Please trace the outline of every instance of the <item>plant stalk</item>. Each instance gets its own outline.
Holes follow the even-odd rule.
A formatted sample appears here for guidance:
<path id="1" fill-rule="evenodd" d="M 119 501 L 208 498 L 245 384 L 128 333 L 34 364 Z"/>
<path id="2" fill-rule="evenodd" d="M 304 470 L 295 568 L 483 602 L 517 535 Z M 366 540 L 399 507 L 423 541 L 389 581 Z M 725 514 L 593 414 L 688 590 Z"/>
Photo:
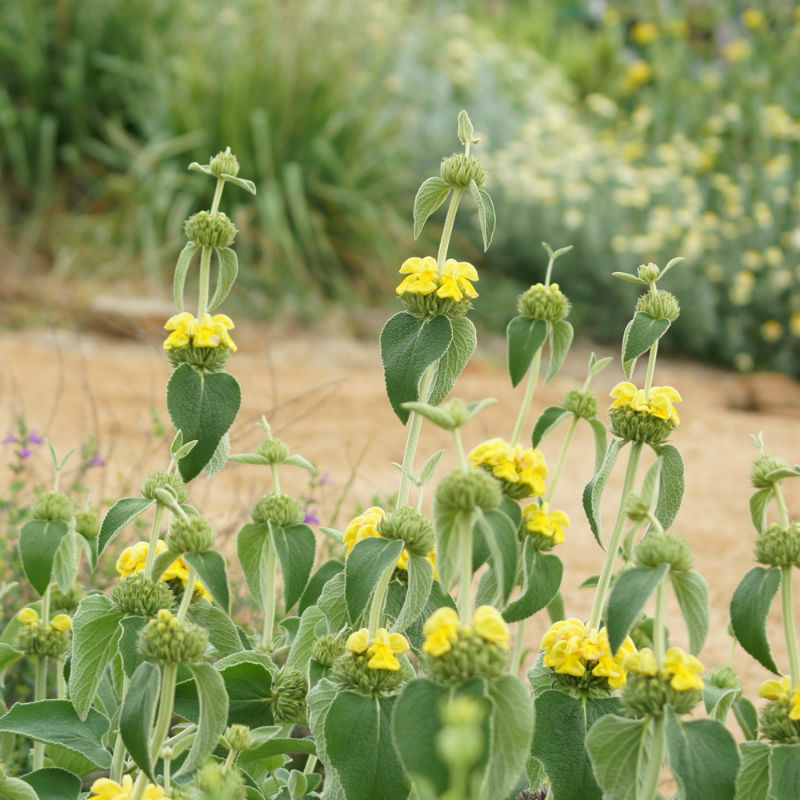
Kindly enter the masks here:
<path id="1" fill-rule="evenodd" d="M 197 574 L 194 567 L 190 565 L 189 574 L 184 589 L 181 601 L 177 614 L 177 618 L 180 622 L 184 621 L 189 607 L 192 600 L 197 580 Z"/>
<path id="2" fill-rule="evenodd" d="M 278 469 L 278 464 L 271 464 L 271 468 L 273 481 L 273 486 L 274 492 L 277 496 L 281 496 L 281 490 Z"/>
<path id="3" fill-rule="evenodd" d="M 550 503 L 553 497 L 563 469 L 567 452 L 577 427 L 579 417 L 573 416 L 561 449 L 559 457 L 551 482 L 550 487 L 545 498 L 545 502 Z"/>
<path id="4" fill-rule="evenodd" d="M 656 593 L 656 605 L 654 621 L 654 654 L 659 667 L 663 667 L 665 652 L 665 630 L 666 608 L 667 584 L 666 580 L 662 579 L 657 588 Z"/>
<path id="5" fill-rule="evenodd" d="M 34 691 L 34 700 L 38 701 L 46 699 L 47 683 L 47 656 L 38 656 L 36 659 Z M 45 746 L 44 742 L 37 741 L 34 743 L 33 766 L 33 770 L 43 769 L 44 764 Z"/>
<path id="6" fill-rule="evenodd" d="M 650 719 L 650 723 L 653 727 L 653 733 L 651 741 L 650 756 L 641 794 L 641 800 L 658 800 L 658 788 L 664 757 L 665 744 L 664 727 L 665 722 L 663 714 Z"/>
<path id="7" fill-rule="evenodd" d="M 368 623 L 368 638 L 371 643 L 377 633 L 383 613 L 389 584 L 391 580 L 395 567 L 391 566 L 385 570 L 377 585 L 373 596 Z"/>
<path id="8" fill-rule="evenodd" d="M 271 531 L 267 543 L 266 566 L 266 597 L 265 616 L 261 642 L 261 649 L 267 652 L 271 652 L 273 643 L 276 605 L 276 595 L 277 559 Z"/>
<path id="9" fill-rule="evenodd" d="M 463 188 L 458 187 L 453 190 L 450 200 L 437 255 L 437 270 L 441 276 L 446 259 L 450 241 L 452 234 L 456 214 L 463 191 Z"/>
<path id="10" fill-rule="evenodd" d="M 469 625 L 472 621 L 472 583 L 473 575 L 472 562 L 473 540 L 472 532 L 474 512 L 460 512 L 459 550 L 460 574 L 457 606 L 461 625 Z"/>
<path id="11" fill-rule="evenodd" d="M 535 355 L 529 374 L 528 382 L 520 410 L 513 430 L 511 442 L 511 447 L 515 447 L 518 443 L 526 419 L 533 399 L 539 375 L 541 364 L 541 358 L 542 348 L 540 348 Z"/>
<path id="12" fill-rule="evenodd" d="M 144 577 L 148 579 L 152 577 L 153 569 L 156 556 L 156 550 L 160 532 L 161 523 L 164 507 L 162 503 L 157 502 L 156 507 L 144 571 Z"/>
<path id="13" fill-rule="evenodd" d="M 516 635 L 514 644 L 509 672 L 513 675 L 518 676 L 522 665 L 523 657 L 526 619 L 522 619 L 517 624 Z"/>
<path id="14" fill-rule="evenodd" d="M 800 650 L 798 642 L 793 596 L 792 575 L 792 565 L 781 566 L 782 582 L 781 590 L 782 600 L 782 612 L 790 666 L 790 685 L 793 690 L 797 689 L 800 684 Z"/>

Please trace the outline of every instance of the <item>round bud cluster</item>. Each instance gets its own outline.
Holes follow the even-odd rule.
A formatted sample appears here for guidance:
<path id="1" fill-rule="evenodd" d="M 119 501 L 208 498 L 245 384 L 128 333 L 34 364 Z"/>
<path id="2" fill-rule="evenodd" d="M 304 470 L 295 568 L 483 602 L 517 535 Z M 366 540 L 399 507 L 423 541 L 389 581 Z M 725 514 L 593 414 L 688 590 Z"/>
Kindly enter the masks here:
<path id="1" fill-rule="evenodd" d="M 754 548 L 756 559 L 761 563 L 773 566 L 795 566 L 800 567 L 800 525 L 782 526 L 777 524 L 773 524 L 757 538 Z"/>
<path id="2" fill-rule="evenodd" d="M 178 553 L 204 553 L 212 548 L 216 539 L 216 533 L 206 520 L 198 516 L 190 516 L 184 519 L 179 517 L 174 518 L 167 533 L 166 542 L 169 550 Z"/>
<path id="3" fill-rule="evenodd" d="M 75 516 L 76 532 L 88 540 L 96 539 L 99 535 L 101 525 L 99 515 L 94 511 L 89 509 L 76 512 Z"/>
<path id="4" fill-rule="evenodd" d="M 442 411 L 448 414 L 452 420 L 455 428 L 463 427 L 469 420 L 469 410 L 464 402 L 458 398 L 454 398 L 446 404 L 440 407 Z"/>
<path id="5" fill-rule="evenodd" d="M 38 520 L 49 521 L 61 520 L 68 521 L 73 518 L 75 511 L 72 501 L 63 494 L 56 492 L 44 492 L 36 498 L 31 508 L 30 512 L 32 519 Z"/>
<path id="6" fill-rule="evenodd" d="M 217 177 L 224 175 L 237 176 L 240 168 L 238 160 L 234 154 L 230 152 L 230 147 L 226 151 L 222 151 L 212 158 L 209 165 L 211 173 Z"/>
<path id="7" fill-rule="evenodd" d="M 226 214 L 218 212 L 214 215 L 207 211 L 200 211 L 187 219 L 184 226 L 185 233 L 189 240 L 201 246 L 208 246 L 220 248 L 229 247 L 234 241 L 237 231 L 236 227 Z"/>
<path id="8" fill-rule="evenodd" d="M 261 498 L 253 507 L 251 511 L 251 518 L 258 523 L 266 523 L 271 521 L 284 528 L 299 524 L 304 520 L 305 514 L 299 503 L 288 495 L 271 493 Z"/>
<path id="9" fill-rule="evenodd" d="M 478 700 L 465 695 L 451 699 L 443 705 L 441 711 L 443 727 L 436 736 L 435 741 L 436 753 L 448 764 L 457 768 L 468 769 L 478 761 L 484 749 L 485 741 L 482 729 L 482 722 L 485 716 L 485 710 Z"/>
<path id="10" fill-rule="evenodd" d="M 655 264 L 650 261 L 647 265 L 639 265 L 637 273 L 639 278 L 649 283 L 657 280 L 660 275 L 660 268 Z"/>
<path id="11" fill-rule="evenodd" d="M 597 396 L 592 391 L 583 391 L 574 389 L 567 392 L 562 405 L 565 410 L 569 411 L 578 417 L 589 420 L 597 416 L 599 404 Z"/>
<path id="12" fill-rule="evenodd" d="M 647 715 L 656 716 L 663 714 L 664 706 L 670 705 L 677 715 L 689 714 L 702 698 L 702 690 L 698 689 L 678 690 L 671 685 L 671 679 L 669 675 L 661 672 L 651 676 L 647 675 L 638 675 L 629 671 L 625 686 L 622 693 L 622 701 L 625 706 L 633 715 L 638 717 Z"/>
<path id="13" fill-rule="evenodd" d="M 29 656 L 47 657 L 59 659 L 63 657 L 69 648 L 72 628 L 72 620 L 67 614 L 60 614 L 54 617 L 50 623 L 46 625 L 41 622 L 36 612 L 32 609 L 26 609 L 20 613 L 19 618 L 22 623 L 18 633 L 18 649 Z"/>
<path id="14" fill-rule="evenodd" d="M 435 548 L 435 536 L 433 524 L 425 515 L 410 507 L 404 506 L 393 513 L 381 519 L 377 525 L 377 530 L 385 539 L 395 539 L 403 541 L 410 553 L 420 556 L 425 557 Z"/>
<path id="15" fill-rule="evenodd" d="M 768 488 L 772 487 L 776 482 L 767 478 L 772 471 L 789 466 L 784 459 L 774 455 L 765 454 L 759 457 L 754 463 L 749 476 L 752 486 L 759 489 Z"/>
<path id="16" fill-rule="evenodd" d="M 84 595 L 83 589 L 76 584 L 71 586 L 65 593 L 61 591 L 57 584 L 53 584 L 50 591 L 51 609 L 72 613 L 77 610 L 79 604 Z"/>
<path id="17" fill-rule="evenodd" d="M 259 446 L 256 453 L 267 460 L 270 465 L 283 463 L 289 455 L 289 447 L 281 439 L 271 438 L 263 441 Z"/>
<path id="18" fill-rule="evenodd" d="M 169 609 L 162 608 L 157 613 L 140 632 L 138 643 L 139 651 L 145 659 L 161 664 L 191 664 L 203 660 L 208 646 L 208 633 L 206 629 L 185 621 L 181 622 Z"/>
<path id="19" fill-rule="evenodd" d="M 423 654 L 423 666 L 427 674 L 437 682 L 448 685 L 459 685 L 474 677 L 483 677 L 491 680 L 500 675 L 506 670 L 509 658 L 509 648 L 505 645 L 487 640 L 480 636 L 469 626 L 461 626 L 456 639 L 452 644 L 450 649 L 438 656 Z"/>
<path id="20" fill-rule="evenodd" d="M 334 663 L 329 677 L 344 687 L 351 689 L 361 694 L 369 696 L 378 696 L 393 693 L 405 683 L 415 677 L 413 670 L 405 659 L 400 661 L 401 666 L 400 670 L 378 669 L 372 669 L 367 666 L 371 656 L 366 652 L 356 653 L 345 650 L 344 654 L 339 657 Z"/>
<path id="21" fill-rule="evenodd" d="M 226 347 L 196 347 L 192 342 L 181 347 L 174 347 L 164 352 L 173 367 L 177 367 L 183 363 L 187 363 L 199 369 L 212 373 L 222 371 L 230 357 L 230 350 Z"/>
<path id="22" fill-rule="evenodd" d="M 156 582 L 146 577 L 142 571 L 123 578 L 113 587 L 112 594 L 112 600 L 122 612 L 143 617 L 153 617 L 162 609 L 173 609 L 175 602 L 175 597 L 167 584 L 161 581 Z"/>
<path id="23" fill-rule="evenodd" d="M 305 674 L 297 670 L 284 667 L 276 674 L 273 685 L 273 693 L 271 697 L 271 703 L 276 723 L 289 722 L 304 723 L 306 716 L 306 697 L 308 690 L 308 682 Z"/>
<path id="24" fill-rule="evenodd" d="M 486 176 L 483 164 L 474 157 L 458 153 L 442 160 L 440 174 L 443 181 L 452 187 L 468 188 L 473 179 L 479 188 L 485 183 Z"/>
<path id="25" fill-rule="evenodd" d="M 637 546 L 634 552 L 634 559 L 637 565 L 654 569 L 663 564 L 669 564 L 671 572 L 687 572 L 693 567 L 693 556 L 689 544 L 681 537 L 670 532 L 664 533 L 651 530 Z"/>
<path id="26" fill-rule="evenodd" d="M 761 733 L 764 738 L 773 742 L 783 744 L 800 744 L 800 720 L 794 720 L 790 718 L 792 707 L 789 699 L 777 699 L 768 703 L 761 711 L 759 720 Z"/>
<path id="27" fill-rule="evenodd" d="M 664 442 L 676 427 L 672 420 L 665 420 L 648 413 L 636 411 L 630 407 L 613 408 L 610 414 L 611 431 L 614 435 L 625 440 L 640 442 L 655 446 Z"/>
<path id="28" fill-rule="evenodd" d="M 180 796 L 186 800 L 245 800 L 246 791 L 241 773 L 237 769 L 225 768 L 223 763 L 210 759 L 196 772 L 192 782 Z"/>
<path id="29" fill-rule="evenodd" d="M 222 742 L 230 750 L 237 753 L 249 750 L 252 746 L 251 730 L 248 726 L 240 724 L 235 724 L 227 727 L 223 735 Z"/>
<path id="30" fill-rule="evenodd" d="M 638 298 L 636 306 L 636 311 L 645 313 L 657 320 L 661 320 L 665 319 L 674 322 L 680 315 L 680 308 L 677 298 L 670 292 L 663 290 L 658 290 L 644 294 Z"/>
<path id="31" fill-rule="evenodd" d="M 464 317 L 472 308 L 472 303 L 465 297 L 457 301 L 450 297 L 440 298 L 435 292 L 425 295 L 407 292 L 399 297 L 405 310 L 414 316 L 428 320 L 438 316 L 446 316 L 451 319 Z"/>
<path id="32" fill-rule="evenodd" d="M 633 521 L 641 521 L 647 518 L 650 512 L 650 508 L 637 493 L 631 492 L 625 500 L 624 509 L 626 516 Z"/>
<path id="33" fill-rule="evenodd" d="M 339 634 L 331 633 L 323 636 L 316 640 L 312 649 L 312 656 L 319 664 L 325 668 L 331 668 L 335 662 L 345 651 L 345 641 Z"/>
<path id="34" fill-rule="evenodd" d="M 176 501 L 180 504 L 184 503 L 188 497 L 188 493 L 181 477 L 177 474 L 172 474 L 166 471 L 158 471 L 149 476 L 145 481 L 141 489 L 141 493 L 144 498 L 150 500 L 157 500 L 156 489 L 165 489 L 171 492 L 175 497 Z"/>
<path id="35" fill-rule="evenodd" d="M 570 311 L 571 305 L 568 299 L 561 291 L 557 283 L 553 283 L 549 286 L 539 283 L 532 286 L 518 298 L 518 310 L 520 314 L 532 320 L 554 322 L 560 321 L 566 318 Z"/>
<path id="36" fill-rule="evenodd" d="M 734 669 L 728 666 L 720 666 L 712 669 L 707 677 L 705 681 L 718 688 L 724 690 L 741 688 L 741 683 Z"/>
<path id="37" fill-rule="evenodd" d="M 470 512 L 477 508 L 488 510 L 495 508 L 500 504 L 503 494 L 499 482 L 483 469 L 469 471 L 457 470 L 450 473 L 442 479 L 437 488 L 436 495 L 436 502 L 444 510 L 454 512 Z"/>

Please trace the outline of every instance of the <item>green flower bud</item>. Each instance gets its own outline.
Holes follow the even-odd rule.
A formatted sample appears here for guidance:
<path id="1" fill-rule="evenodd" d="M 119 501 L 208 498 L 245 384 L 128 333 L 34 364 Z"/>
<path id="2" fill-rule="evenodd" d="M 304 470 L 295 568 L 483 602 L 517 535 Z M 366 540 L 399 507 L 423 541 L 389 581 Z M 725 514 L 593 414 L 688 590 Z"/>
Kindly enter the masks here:
<path id="1" fill-rule="evenodd" d="M 641 521 L 647 518 L 650 511 L 649 505 L 644 503 L 638 494 L 631 492 L 627 497 L 625 501 L 624 508 L 625 513 L 628 518 L 633 521 Z"/>
<path id="2" fill-rule="evenodd" d="M 629 671 L 626 683 L 622 693 L 622 701 L 626 708 L 635 716 L 639 717 L 648 715 L 659 716 L 663 713 L 664 705 L 670 705 L 677 715 L 689 714 L 702 698 L 702 690 L 694 689 L 679 691 L 671 687 L 671 677 L 660 673 L 654 676 L 637 675 Z"/>
<path id="3" fill-rule="evenodd" d="M 436 735 L 435 746 L 437 754 L 449 765 L 468 769 L 478 761 L 483 751 L 485 742 L 482 730 L 482 721 L 485 715 L 485 710 L 477 700 L 466 696 L 453 698 L 441 704 L 441 714 L 444 725 L 443 729 Z"/>
<path id="4" fill-rule="evenodd" d="M 228 147 L 225 152 L 221 151 L 212 158 L 209 165 L 212 175 L 219 177 L 223 175 L 229 175 L 235 178 L 238 174 L 240 169 L 238 160 Z"/>
<path id="5" fill-rule="evenodd" d="M 308 690 L 308 682 L 305 674 L 297 670 L 284 667 L 276 674 L 273 685 L 273 694 L 271 698 L 271 703 L 276 722 L 287 722 L 304 723 L 306 712 L 306 697 Z"/>
<path id="6" fill-rule="evenodd" d="M 168 549 L 177 553 L 204 553 L 212 548 L 216 540 L 216 534 L 210 524 L 200 516 L 190 516 L 185 519 L 178 517 L 174 518 L 170 526 L 166 539 Z"/>
<path id="7" fill-rule="evenodd" d="M 57 584 L 53 584 L 50 589 L 51 611 L 63 611 L 71 614 L 76 611 L 80 602 L 84 595 L 83 588 L 77 585 L 72 585 L 66 592 L 62 592 Z"/>
<path id="8" fill-rule="evenodd" d="M 414 316 L 428 320 L 438 316 L 446 316 L 451 319 L 464 317 L 472 308 L 472 304 L 469 299 L 463 298 L 459 301 L 449 298 L 440 298 L 434 293 L 423 295 L 407 292 L 399 298 L 405 310 Z"/>
<path id="9" fill-rule="evenodd" d="M 225 746 L 230 750 L 236 753 L 243 752 L 250 749 L 253 745 L 252 744 L 251 730 L 248 726 L 240 724 L 235 724 L 226 728 L 222 741 Z"/>
<path id="10" fill-rule="evenodd" d="M 721 666 L 712 669 L 705 681 L 718 688 L 723 690 L 730 689 L 736 689 L 741 688 L 741 683 L 734 669 L 728 666 Z"/>
<path id="11" fill-rule="evenodd" d="M 192 366 L 210 373 L 221 372 L 231 356 L 229 348 L 224 346 L 214 347 L 195 347 L 193 343 L 180 347 L 175 347 L 164 351 L 172 366 L 177 367 L 186 362 Z"/>
<path id="12" fill-rule="evenodd" d="M 159 471 L 149 476 L 145 481 L 141 489 L 141 493 L 144 498 L 150 500 L 157 500 L 156 489 L 165 489 L 173 494 L 177 502 L 181 504 L 187 500 L 188 494 L 184 483 L 179 474 L 172 474 L 165 471 Z"/>
<path id="13" fill-rule="evenodd" d="M 455 428 L 459 428 L 466 424 L 469 420 L 469 411 L 465 403 L 458 398 L 454 398 L 446 404 L 441 406 L 441 410 L 449 414 L 453 421 Z"/>
<path id="14" fill-rule="evenodd" d="M 443 159 L 440 169 L 440 174 L 443 181 L 452 187 L 468 188 L 473 179 L 480 188 L 485 182 L 485 169 L 479 160 L 474 157 L 458 153 Z"/>
<path id="15" fill-rule="evenodd" d="M 777 524 L 773 524 L 757 538 L 754 548 L 756 559 L 761 563 L 773 566 L 795 566 L 800 567 L 800 525 L 796 524 L 785 527 Z"/>
<path id="16" fill-rule="evenodd" d="M 333 633 L 324 635 L 315 641 L 312 650 L 312 657 L 321 665 L 325 668 L 331 668 L 335 662 L 345 651 L 345 641 L 339 634 Z"/>
<path id="17" fill-rule="evenodd" d="M 184 226 L 184 230 L 189 240 L 200 246 L 208 246 L 220 248 L 229 247 L 234 241 L 237 231 L 235 226 L 225 213 L 219 212 L 212 216 L 209 211 L 200 211 L 187 219 Z"/>
<path id="18" fill-rule="evenodd" d="M 139 651 L 145 659 L 161 664 L 191 664 L 204 660 L 208 644 L 208 630 L 187 621 L 182 622 L 167 609 L 163 608 L 158 611 L 155 619 L 151 619 L 139 634 L 138 645 Z"/>
<path id="19" fill-rule="evenodd" d="M 280 495 L 272 493 L 264 496 L 252 507 L 251 514 L 253 521 L 260 523 L 274 522 L 284 528 L 293 526 L 301 523 L 305 517 L 304 511 L 297 501 L 285 494 Z"/>
<path id="20" fill-rule="evenodd" d="M 770 741 L 781 744 L 800 744 L 800 720 L 792 720 L 789 716 L 792 707 L 787 700 L 776 700 L 769 702 L 760 712 L 760 727 L 762 736 Z"/>
<path id="21" fill-rule="evenodd" d="M 757 489 L 769 488 L 778 482 L 770 480 L 766 477 L 774 470 L 788 466 L 787 462 L 783 459 L 774 455 L 765 454 L 759 457 L 754 463 L 749 476 L 751 484 Z"/>
<path id="22" fill-rule="evenodd" d="M 70 646 L 71 630 L 59 630 L 50 625 L 45 626 L 40 622 L 32 624 L 23 624 L 19 630 L 17 648 L 27 655 L 60 659 L 65 655 Z"/>
<path id="23" fill-rule="evenodd" d="M 518 298 L 518 312 L 532 320 L 539 320 L 555 322 L 565 319 L 569 314 L 571 305 L 568 299 L 561 291 L 557 283 L 552 283 L 548 287 L 540 283 L 532 286 Z"/>
<path id="24" fill-rule="evenodd" d="M 69 521 L 73 518 L 75 511 L 73 504 L 69 498 L 64 495 L 57 492 L 46 492 L 41 494 L 35 499 L 30 512 L 32 519 L 48 521 L 60 520 Z"/>
<path id="25" fill-rule="evenodd" d="M 76 531 L 87 540 L 91 540 L 96 539 L 99 535 L 101 525 L 99 515 L 94 510 L 82 510 L 75 513 Z"/>
<path id="26" fill-rule="evenodd" d="M 498 506 L 502 499 L 503 494 L 499 482 L 483 469 L 469 471 L 457 470 L 450 473 L 441 480 L 436 492 L 436 502 L 444 509 L 452 511 L 472 512 L 476 507 L 485 510 L 490 510 Z"/>
<path id="27" fill-rule="evenodd" d="M 377 525 L 378 532 L 386 539 L 398 539 L 403 541 L 410 553 L 425 557 L 435 548 L 435 534 L 433 525 L 427 517 L 411 507 L 404 506 L 379 521 Z"/>
<path id="28" fill-rule="evenodd" d="M 509 648 L 486 640 L 478 635 L 468 626 L 462 626 L 450 650 L 438 656 L 423 654 L 423 668 L 427 675 L 436 682 L 448 685 L 459 685 L 474 677 L 483 677 L 490 680 L 504 673 L 509 661 Z"/>
<path id="29" fill-rule="evenodd" d="M 677 298 L 670 292 L 663 290 L 657 290 L 654 292 L 649 292 L 639 297 L 636 306 L 636 311 L 646 313 L 657 320 L 665 319 L 673 322 L 678 319 L 680 312 L 680 308 Z"/>
<path id="30" fill-rule="evenodd" d="M 265 458 L 271 464 L 279 464 L 283 462 L 288 458 L 290 450 L 288 446 L 280 439 L 273 438 L 264 440 L 259 446 L 257 450 L 257 454 Z"/>
<path id="31" fill-rule="evenodd" d="M 185 796 L 186 800 L 244 800 L 246 796 L 246 791 L 241 773 L 235 769 L 225 769 L 225 765 L 210 758 L 196 773 L 191 785 L 187 788 Z"/>
<path id="32" fill-rule="evenodd" d="M 643 442 L 654 446 L 664 442 L 676 426 L 669 420 L 664 420 L 645 412 L 636 411 L 629 407 L 614 408 L 610 413 L 611 430 L 614 435 L 626 440 Z"/>
<path id="33" fill-rule="evenodd" d="M 400 655 L 399 660 L 401 664 L 401 670 L 371 669 L 367 666 L 370 656 L 366 653 L 356 654 L 346 650 L 334 663 L 329 676 L 344 688 L 351 689 L 366 696 L 377 696 L 395 693 L 405 683 L 415 677 L 414 672 L 406 658 Z"/>
<path id="34" fill-rule="evenodd" d="M 648 264 L 639 266 L 638 271 L 638 276 L 640 279 L 650 283 L 657 280 L 660 274 L 660 269 L 656 264 L 649 262 Z"/>
<path id="35" fill-rule="evenodd" d="M 672 533 L 662 533 L 653 530 L 649 532 L 637 546 L 634 552 L 634 559 L 638 566 L 647 567 L 653 569 L 665 563 L 670 565 L 671 572 L 685 572 L 691 569 L 693 565 L 693 556 L 689 545 L 682 537 Z"/>
<path id="36" fill-rule="evenodd" d="M 175 597 L 167 584 L 161 581 L 156 582 L 149 578 L 145 577 L 143 571 L 124 578 L 114 586 L 111 597 L 116 606 L 124 613 L 145 617 L 153 617 L 162 609 L 173 609 L 175 602 Z"/>
<path id="37" fill-rule="evenodd" d="M 597 416 L 598 410 L 598 398 L 592 391 L 573 390 L 568 391 L 562 404 L 564 409 L 583 419 L 591 419 Z"/>

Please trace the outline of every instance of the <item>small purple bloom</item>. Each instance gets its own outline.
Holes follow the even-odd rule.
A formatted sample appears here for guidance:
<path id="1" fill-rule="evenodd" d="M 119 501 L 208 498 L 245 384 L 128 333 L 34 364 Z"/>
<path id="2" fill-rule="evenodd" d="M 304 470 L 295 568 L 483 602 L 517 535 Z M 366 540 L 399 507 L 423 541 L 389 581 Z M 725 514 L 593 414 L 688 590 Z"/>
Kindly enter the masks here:
<path id="1" fill-rule="evenodd" d="M 38 435 L 35 429 L 29 433 L 28 438 L 28 442 L 35 445 L 39 445 L 43 443 L 43 438 Z"/>
<path id="2" fill-rule="evenodd" d="M 97 452 L 89 463 L 90 467 L 91 466 L 101 467 L 106 465 L 106 462 L 100 457 Z"/>
<path id="3" fill-rule="evenodd" d="M 322 476 L 319 481 L 320 485 L 334 485 L 334 481 L 331 479 L 329 471 L 326 471 Z"/>
<path id="4" fill-rule="evenodd" d="M 2 444 L 13 444 L 18 441 L 16 437 L 10 431 L 6 431 L 6 437 L 2 440 Z"/>
<path id="5" fill-rule="evenodd" d="M 20 451 L 19 455 L 20 459 L 26 459 L 32 456 L 33 452 L 29 448 L 25 447 Z"/>
<path id="6" fill-rule="evenodd" d="M 303 519 L 303 524 L 314 525 L 319 525 L 320 521 L 318 517 L 311 511 L 306 511 L 304 521 Z"/>

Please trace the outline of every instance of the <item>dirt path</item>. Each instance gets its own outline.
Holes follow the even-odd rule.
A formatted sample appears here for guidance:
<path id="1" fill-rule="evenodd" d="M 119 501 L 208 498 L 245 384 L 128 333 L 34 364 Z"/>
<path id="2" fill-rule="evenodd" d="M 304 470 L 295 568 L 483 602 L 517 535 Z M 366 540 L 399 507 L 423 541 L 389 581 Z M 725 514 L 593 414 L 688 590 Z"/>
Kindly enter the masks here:
<path id="1" fill-rule="evenodd" d="M 254 424 L 266 413 L 275 432 L 297 452 L 315 462 L 326 480 L 311 488 L 305 471 L 284 469 L 282 479 L 287 489 L 313 501 L 309 509 L 325 524 L 343 527 L 354 510 L 392 493 L 400 476 L 390 462 L 402 460 L 406 432 L 393 415 L 385 396 L 376 340 L 358 341 L 339 333 L 340 325 L 332 321 L 316 332 L 248 326 L 236 330 L 239 349 L 228 368 L 243 384 L 243 407 L 232 433 L 233 452 L 251 451 L 261 438 Z M 160 351 L 160 340 L 120 340 L 87 333 L 38 329 L 3 334 L 0 338 L 4 367 L 0 379 L 4 429 L 12 429 L 18 416 L 53 441 L 60 455 L 95 435 L 99 454 L 107 465 L 89 468 L 84 481 L 96 498 L 106 502 L 136 492 L 144 475 L 167 464 L 167 441 L 171 436 L 163 391 L 171 370 Z M 671 440 L 681 449 L 686 465 L 687 493 L 674 529 L 688 539 L 696 555 L 696 566 L 711 585 L 712 628 L 702 659 L 708 667 L 726 662 L 730 648 L 727 607 L 734 588 L 754 563 L 752 552 L 754 533 L 748 514 L 748 473 L 756 452 L 748 434 L 764 431 L 767 446 L 794 464 L 800 457 L 800 405 L 781 389 L 758 389 L 781 413 L 754 413 L 730 409 L 731 400 L 747 405 L 750 391 L 737 376 L 688 363 L 664 361 L 658 368 L 657 383 L 674 385 L 683 393 L 682 424 Z M 588 617 L 592 590 L 577 588 L 585 578 L 598 572 L 603 559 L 581 510 L 580 495 L 593 470 L 593 442 L 588 426 L 579 426 L 555 501 L 571 518 L 567 541 L 558 551 L 566 564 L 563 588 L 569 615 Z M 483 412 L 464 432 L 467 448 L 491 436 L 509 437 L 523 390 L 512 391 L 504 367 L 503 343 L 481 341 L 481 352 L 468 367 L 457 387 L 457 395 L 469 401 L 492 395 L 500 402 Z M 270 488 L 269 472 L 262 468 L 231 463 L 213 482 L 201 476 L 192 485 L 192 501 L 222 532 L 227 553 L 233 554 L 235 533 L 255 499 Z M 581 344 L 573 350 L 561 374 L 536 397 L 527 430 L 544 407 L 559 403 L 566 391 L 583 382 L 590 348 Z M 439 475 L 456 465 L 448 437 L 426 424 L 418 464 L 438 449 L 447 449 Z M 767 673 L 747 655 L 738 651 L 734 660 L 752 697 Z M 607 527 L 613 523 L 622 470 L 613 474 L 602 513 Z M 593 385 L 602 398 L 622 376 L 614 363 Z M 545 441 L 542 449 L 553 468 L 565 433 L 562 428 Z M 800 517 L 800 481 L 786 483 L 788 507 L 794 518 Z M 30 460 L 40 481 L 48 480 L 46 452 L 41 447 Z M 788 669 L 780 629 L 772 619 L 777 662 Z M 535 649 L 546 623 L 538 619 L 528 625 L 528 641 Z M 673 641 L 686 645 L 686 635 L 672 606 Z M 353 481 L 335 521 L 331 518 L 349 476 Z M 159 436 L 159 423 L 168 431 Z"/>

